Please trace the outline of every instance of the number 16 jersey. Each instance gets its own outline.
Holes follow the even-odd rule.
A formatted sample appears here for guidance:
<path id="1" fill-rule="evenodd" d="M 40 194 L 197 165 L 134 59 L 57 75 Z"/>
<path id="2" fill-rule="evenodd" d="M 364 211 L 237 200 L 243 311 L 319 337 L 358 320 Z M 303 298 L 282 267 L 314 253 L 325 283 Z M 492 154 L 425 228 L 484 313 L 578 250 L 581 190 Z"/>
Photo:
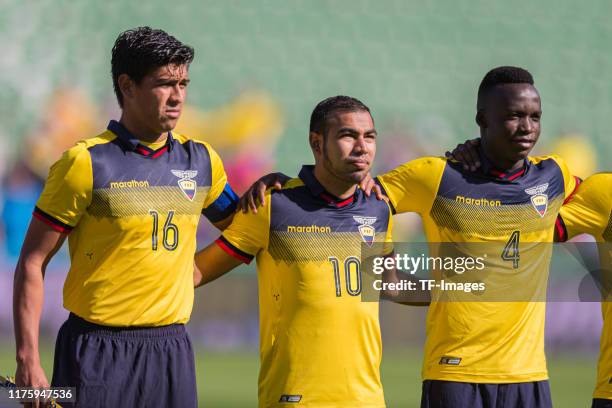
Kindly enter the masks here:
<path id="1" fill-rule="evenodd" d="M 220 158 L 208 144 L 195 141 L 178 134 L 168 134 L 165 145 L 156 150 L 145 147 L 119 122 L 111 121 L 106 131 L 96 137 L 79 142 L 65 153 L 61 159 L 52 166 L 43 191 L 34 211 L 34 216 L 60 232 L 69 233 L 70 269 L 64 285 L 64 308 L 89 321 L 106 326 L 157 326 L 188 322 L 193 304 L 193 259 L 196 247 L 196 230 L 201 213 L 215 223 L 234 213 L 238 199 L 229 186 Z"/>

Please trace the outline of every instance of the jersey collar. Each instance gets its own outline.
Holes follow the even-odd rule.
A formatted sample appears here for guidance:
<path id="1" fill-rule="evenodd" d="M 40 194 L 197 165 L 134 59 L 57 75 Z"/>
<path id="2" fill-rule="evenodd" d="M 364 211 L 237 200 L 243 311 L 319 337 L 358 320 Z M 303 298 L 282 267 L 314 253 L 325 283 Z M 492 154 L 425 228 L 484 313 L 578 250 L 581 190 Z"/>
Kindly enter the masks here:
<path id="1" fill-rule="evenodd" d="M 511 172 L 507 172 L 501 171 L 495 167 L 493 163 L 489 160 L 483 152 L 481 147 L 479 150 L 479 154 L 481 162 L 481 171 L 486 175 L 491 176 L 498 179 L 508 181 L 513 181 L 524 175 L 528 170 L 529 165 L 529 161 L 525 159 L 522 167 Z"/>
<path id="2" fill-rule="evenodd" d="M 341 208 L 352 204 L 360 190 L 359 188 L 356 189 L 355 194 L 346 199 L 340 199 L 325 190 L 325 189 L 316 178 L 314 175 L 314 165 L 303 165 L 301 170 L 298 176 L 313 195 L 318 197 L 327 203 L 327 205 L 336 208 Z"/>
<path id="3" fill-rule="evenodd" d="M 151 149 L 141 144 L 138 138 L 135 137 L 124 125 L 117 121 L 111 120 L 106 128 L 117 136 L 119 140 L 128 150 L 136 152 L 144 156 L 155 158 L 167 151 L 171 151 L 174 144 L 174 139 L 170 131 L 168 134 L 166 142 L 164 146 L 156 150 Z"/>

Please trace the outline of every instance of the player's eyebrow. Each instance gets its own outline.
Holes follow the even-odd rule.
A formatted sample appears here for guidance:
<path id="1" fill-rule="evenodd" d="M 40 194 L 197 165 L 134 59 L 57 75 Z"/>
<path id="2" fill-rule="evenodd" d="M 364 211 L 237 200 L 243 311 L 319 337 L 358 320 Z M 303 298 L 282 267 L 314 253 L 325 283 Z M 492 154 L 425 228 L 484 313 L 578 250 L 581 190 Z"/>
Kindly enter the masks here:
<path id="1" fill-rule="evenodd" d="M 340 128 L 337 132 L 339 134 L 344 133 L 359 134 L 359 133 L 356 129 L 349 127 L 342 127 L 344 128 Z"/>
<path id="2" fill-rule="evenodd" d="M 344 128 L 340 128 L 337 132 L 338 135 L 346 134 L 348 133 L 352 135 L 353 136 L 357 136 L 361 133 L 359 131 L 353 128 L 349 127 L 342 127 Z M 377 133 L 375 129 L 369 129 L 364 132 L 364 135 L 372 135 L 377 136 Z"/>
<path id="3" fill-rule="evenodd" d="M 162 77 L 157 79 L 157 83 L 159 84 L 172 83 L 183 83 L 188 84 L 191 80 L 188 78 L 180 79 L 174 78 Z"/>
<path id="4" fill-rule="evenodd" d="M 506 110 L 507 115 L 508 114 L 513 115 L 519 115 L 519 116 L 523 115 L 527 115 L 529 110 L 519 107 L 511 107 Z M 528 114 L 533 115 L 534 114 L 541 115 L 542 111 L 541 110 L 537 110 L 530 113 Z"/>

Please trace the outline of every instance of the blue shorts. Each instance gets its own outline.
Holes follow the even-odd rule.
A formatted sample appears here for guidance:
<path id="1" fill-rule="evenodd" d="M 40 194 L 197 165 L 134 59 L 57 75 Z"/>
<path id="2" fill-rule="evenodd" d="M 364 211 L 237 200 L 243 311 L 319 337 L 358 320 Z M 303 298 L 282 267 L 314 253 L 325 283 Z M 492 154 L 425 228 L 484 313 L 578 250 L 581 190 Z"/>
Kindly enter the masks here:
<path id="1" fill-rule="evenodd" d="M 597 399 L 593 399 L 592 406 L 592 408 L 612 408 L 612 400 L 608 399 L 604 399 L 596 398 Z"/>
<path id="2" fill-rule="evenodd" d="M 61 402 L 62 407 L 158 407 L 197 407 L 196 379 L 193 347 L 183 324 L 177 324 L 161 327 L 139 328 L 120 328 L 95 325 L 72 314 L 59 330 L 55 350 L 52 386 L 59 387 L 76 387 L 76 404 Z"/>
<path id="3" fill-rule="evenodd" d="M 499 384 L 488 384 L 430 380 L 423 381 L 421 408 L 552 408 L 550 389 L 548 381 Z"/>

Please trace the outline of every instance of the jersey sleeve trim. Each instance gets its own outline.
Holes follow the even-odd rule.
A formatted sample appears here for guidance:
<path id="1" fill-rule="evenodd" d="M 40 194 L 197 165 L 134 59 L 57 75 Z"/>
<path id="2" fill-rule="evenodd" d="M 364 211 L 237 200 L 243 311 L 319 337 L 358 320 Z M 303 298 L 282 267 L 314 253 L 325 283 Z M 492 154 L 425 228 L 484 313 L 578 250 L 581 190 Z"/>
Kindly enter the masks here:
<path id="1" fill-rule="evenodd" d="M 582 179 L 576 176 L 572 176 L 574 177 L 575 184 L 574 182 L 574 187 L 573 191 L 569 194 L 565 200 L 564 199 L 563 205 L 567 204 L 572 199 L 575 194 L 577 190 L 579 185 L 582 183 Z"/>
<path id="2" fill-rule="evenodd" d="M 217 199 L 207 207 L 202 210 L 202 214 L 211 222 L 218 222 L 228 217 L 237 209 L 238 201 L 238 197 L 231 187 L 229 183 L 226 183 L 225 187 Z"/>
<path id="3" fill-rule="evenodd" d="M 396 214 L 396 210 L 383 185 L 381 181 L 380 181 L 377 176 L 374 180 L 376 184 L 380 187 L 382 194 L 384 195 L 388 198 L 387 202 L 391 211 L 392 215 L 394 215 Z"/>
<path id="4" fill-rule="evenodd" d="M 243 251 L 242 251 L 233 245 L 226 239 L 221 235 L 215 242 L 220 248 L 230 255 L 244 263 L 249 264 L 253 259 L 255 257 Z"/>
<path id="5" fill-rule="evenodd" d="M 60 221 L 48 214 L 43 211 L 36 206 L 33 212 L 33 216 L 51 227 L 55 230 L 62 233 L 70 233 L 72 230 L 74 228 Z"/>
<path id="6" fill-rule="evenodd" d="M 558 242 L 566 242 L 568 239 L 568 233 L 565 224 L 561 215 L 558 215 L 556 220 L 555 223 L 555 227 L 558 239 Z"/>

